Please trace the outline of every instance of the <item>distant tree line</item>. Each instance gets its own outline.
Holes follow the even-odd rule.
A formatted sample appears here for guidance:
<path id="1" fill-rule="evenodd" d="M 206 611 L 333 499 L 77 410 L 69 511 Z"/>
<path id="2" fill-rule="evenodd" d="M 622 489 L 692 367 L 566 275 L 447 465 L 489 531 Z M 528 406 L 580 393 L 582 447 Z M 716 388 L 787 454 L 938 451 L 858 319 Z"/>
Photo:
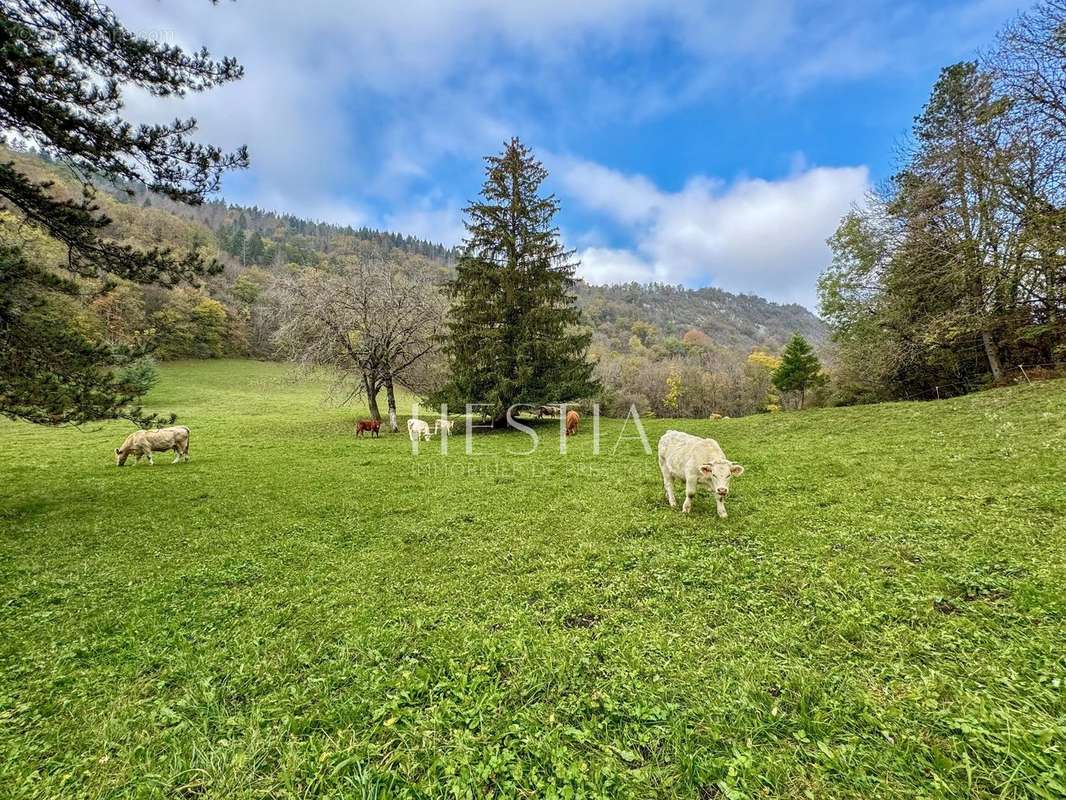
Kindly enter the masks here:
<path id="1" fill-rule="evenodd" d="M 640 284 L 636 283 L 596 286 L 579 283 L 575 287 L 578 303 L 590 324 L 620 351 L 627 346 L 633 324 L 651 324 L 664 336 L 678 340 L 687 332 L 694 329 L 709 337 L 717 347 L 745 353 L 757 348 L 779 351 L 794 333 L 799 333 L 818 347 L 828 341 L 829 332 L 825 324 L 807 309 L 797 304 L 779 304 L 751 294 L 733 294 L 714 287 L 692 288 L 658 283 Z"/>
<path id="2" fill-rule="evenodd" d="M 118 202 L 146 208 L 160 209 L 202 225 L 213 233 L 221 251 L 233 257 L 233 263 L 242 266 L 280 267 L 289 264 L 313 266 L 321 256 L 347 249 L 347 243 L 354 240 L 372 246 L 375 251 L 384 255 L 397 251 L 408 254 L 415 254 L 444 263 L 453 261 L 456 253 L 452 248 L 411 235 L 379 230 L 368 227 L 341 226 L 248 206 L 227 203 L 223 200 L 209 200 L 197 205 L 178 203 L 152 193 L 142 183 L 122 183 L 107 187 L 110 195 Z"/>
<path id="3" fill-rule="evenodd" d="M 757 347 L 748 352 L 721 347 L 699 329 L 690 329 L 681 337 L 665 336 L 654 326 L 639 321 L 633 324 L 629 343 L 622 350 L 610 344 L 601 333 L 594 334 L 590 351 L 596 376 L 602 388 L 600 400 L 605 415 L 624 416 L 633 405 L 641 414 L 668 417 L 742 416 L 826 403 L 825 376 L 810 344 L 799 334 L 793 337 L 793 347 L 802 347 L 802 353 L 812 359 L 800 372 L 803 380 L 790 380 L 778 372 L 782 365 L 782 357 L 777 350 Z"/>
<path id="4" fill-rule="evenodd" d="M 834 261 L 820 280 L 821 308 L 837 343 L 833 394 L 838 402 L 851 402 L 962 391 L 1003 380 L 1010 368 L 1020 364 L 1054 364 L 1066 361 L 1066 0 L 1050 0 L 1019 17 L 1001 32 L 994 48 L 981 59 L 944 68 L 914 125 L 911 143 L 897 174 L 862 207 L 846 215 L 830 242 Z"/>

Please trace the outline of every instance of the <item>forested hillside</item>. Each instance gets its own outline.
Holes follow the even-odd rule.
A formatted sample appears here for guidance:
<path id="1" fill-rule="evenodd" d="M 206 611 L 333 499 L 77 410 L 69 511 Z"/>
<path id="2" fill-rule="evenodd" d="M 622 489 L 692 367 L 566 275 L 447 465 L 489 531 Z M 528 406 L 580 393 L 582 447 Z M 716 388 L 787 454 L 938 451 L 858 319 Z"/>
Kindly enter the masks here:
<path id="1" fill-rule="evenodd" d="M 682 338 L 688 331 L 699 330 L 721 347 L 747 352 L 760 347 L 777 350 L 796 332 L 817 344 L 825 343 L 828 333 L 824 324 L 806 308 L 797 304 L 781 305 L 754 295 L 734 294 L 712 287 L 694 289 L 662 284 L 628 284 L 599 286 L 578 284 L 578 300 L 589 322 L 614 345 L 623 346 L 630 340 L 633 323 L 641 322 L 653 325 L 665 334 Z"/>
<path id="2" fill-rule="evenodd" d="M 819 345 L 827 339 L 827 328 L 815 315 L 800 305 L 779 305 L 754 295 L 737 295 L 711 287 L 696 289 L 660 284 L 591 285 L 581 282 L 577 288 L 579 303 L 593 327 L 620 347 L 628 343 L 634 322 L 643 322 L 680 337 L 691 329 L 701 330 L 723 347 L 747 351 L 757 347 L 779 348 L 796 331 Z M 165 210 L 210 228 L 221 251 L 243 267 L 281 267 L 294 264 L 308 267 L 349 246 L 351 239 L 372 245 L 386 255 L 395 251 L 422 256 L 451 266 L 457 253 L 454 249 L 409 235 L 361 227 L 339 226 L 266 210 L 230 204 L 220 199 L 195 208 L 150 195 L 141 186 L 115 188 L 110 192 L 118 202 Z"/>
<path id="3" fill-rule="evenodd" d="M 262 209 L 231 204 L 221 199 L 206 202 L 199 206 L 181 204 L 147 192 L 142 185 L 108 186 L 108 193 L 118 202 L 142 207 L 159 209 L 203 225 L 211 230 L 221 251 L 227 254 L 241 266 L 282 267 L 291 264 L 306 266 L 315 264 L 345 242 L 352 239 L 372 245 L 387 255 L 395 250 L 423 256 L 447 263 L 453 259 L 453 251 L 442 245 L 407 235 L 362 227 L 341 226 Z"/>
<path id="4" fill-rule="evenodd" d="M 215 200 L 196 206 L 180 204 L 133 184 L 100 186 L 97 201 L 111 221 L 104 233 L 117 241 L 139 248 L 168 248 L 216 259 L 221 270 L 195 286 L 162 287 L 84 280 L 81 303 L 65 309 L 107 345 L 150 348 L 157 359 L 249 356 L 273 360 L 293 355 L 279 346 L 279 331 L 283 324 L 282 283 L 307 268 L 340 269 L 353 262 L 374 259 L 420 275 L 440 287 L 454 274 L 456 251 L 415 237 L 365 228 L 345 227 Z M 818 345 L 826 341 L 826 329 L 820 320 L 800 305 L 779 305 L 751 295 L 736 295 L 713 288 L 693 289 L 658 284 L 593 286 L 579 282 L 575 288 L 585 323 L 593 332 L 593 355 L 609 413 L 624 413 L 633 402 L 645 413 L 702 416 L 713 412 L 738 415 L 775 406 L 768 375 L 775 355 L 792 334 L 799 332 Z M 3 156 L 38 181 L 51 181 L 56 196 L 74 198 L 81 189 L 64 166 L 37 154 L 6 150 Z M 62 264 L 63 248 L 40 236 L 35 257 Z M 21 227 L 18 218 L 5 213 L 0 231 L 8 236 Z"/>

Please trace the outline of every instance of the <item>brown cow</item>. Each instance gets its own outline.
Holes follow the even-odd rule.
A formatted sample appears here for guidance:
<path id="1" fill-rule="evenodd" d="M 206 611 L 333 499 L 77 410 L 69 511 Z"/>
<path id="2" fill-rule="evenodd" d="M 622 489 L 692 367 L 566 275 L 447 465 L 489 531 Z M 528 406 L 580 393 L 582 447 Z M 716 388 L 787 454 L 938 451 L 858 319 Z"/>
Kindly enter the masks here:
<path id="1" fill-rule="evenodd" d="M 567 413 L 565 420 L 565 426 L 566 436 L 572 436 L 576 431 L 580 420 L 580 416 L 577 411 L 571 409 Z"/>
<path id="2" fill-rule="evenodd" d="M 360 438 L 364 432 L 369 431 L 373 437 L 378 438 L 381 424 L 379 421 L 371 419 L 364 419 L 357 422 L 355 435 Z"/>

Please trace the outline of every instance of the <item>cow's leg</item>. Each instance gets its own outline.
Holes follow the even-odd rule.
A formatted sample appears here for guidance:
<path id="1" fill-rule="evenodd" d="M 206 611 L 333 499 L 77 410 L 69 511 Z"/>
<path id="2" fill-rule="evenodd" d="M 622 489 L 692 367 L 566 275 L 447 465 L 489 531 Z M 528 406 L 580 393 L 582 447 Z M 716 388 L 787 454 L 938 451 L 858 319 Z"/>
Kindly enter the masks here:
<path id="1" fill-rule="evenodd" d="M 147 461 L 150 466 L 154 465 L 154 463 L 151 450 L 149 450 L 146 455 Z"/>
<path id="2" fill-rule="evenodd" d="M 686 498 L 682 508 L 683 512 L 688 513 L 691 511 L 692 503 L 698 487 L 697 478 L 695 475 L 686 476 Z"/>
<path id="3" fill-rule="evenodd" d="M 667 499 L 671 507 L 676 507 L 676 500 L 674 492 L 673 483 L 672 479 L 664 463 L 660 460 L 660 467 Z"/>
<path id="4" fill-rule="evenodd" d="M 172 464 L 175 464 L 180 462 L 182 458 L 182 451 L 180 445 L 175 444 L 174 448 L 175 455 Z"/>

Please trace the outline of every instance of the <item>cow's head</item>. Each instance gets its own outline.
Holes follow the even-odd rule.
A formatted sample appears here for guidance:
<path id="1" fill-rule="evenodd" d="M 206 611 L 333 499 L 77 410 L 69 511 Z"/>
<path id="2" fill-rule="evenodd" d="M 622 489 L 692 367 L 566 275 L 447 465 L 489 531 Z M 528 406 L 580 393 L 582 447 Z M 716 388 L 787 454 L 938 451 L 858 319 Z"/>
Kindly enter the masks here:
<path id="1" fill-rule="evenodd" d="M 732 477 L 741 475 L 744 471 L 744 466 L 726 461 L 717 461 L 700 466 L 700 480 L 707 485 L 716 496 L 723 498 L 729 494 L 729 485 Z"/>
<path id="2" fill-rule="evenodd" d="M 120 467 L 123 466 L 126 461 L 129 453 L 122 448 L 115 448 L 116 461 L 116 465 Z"/>

